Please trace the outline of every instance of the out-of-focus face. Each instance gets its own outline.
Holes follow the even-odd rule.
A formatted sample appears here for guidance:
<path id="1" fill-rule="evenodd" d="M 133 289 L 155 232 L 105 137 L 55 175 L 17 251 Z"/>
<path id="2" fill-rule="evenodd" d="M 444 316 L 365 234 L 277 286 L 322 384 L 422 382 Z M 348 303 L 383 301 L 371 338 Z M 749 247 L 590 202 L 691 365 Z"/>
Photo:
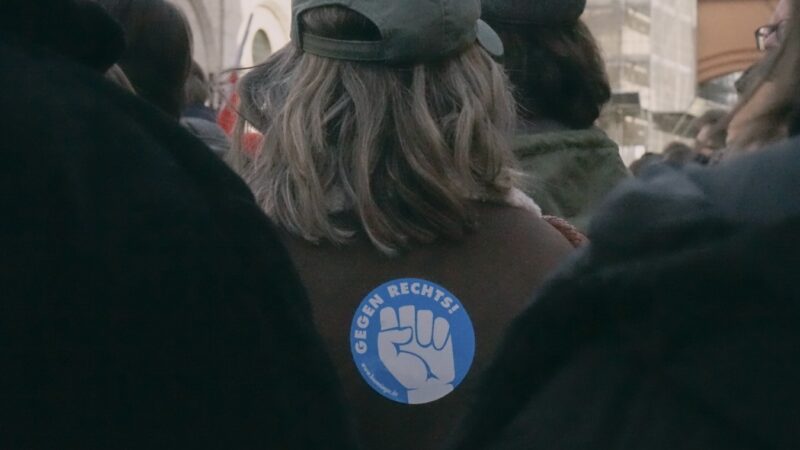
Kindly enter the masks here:
<path id="1" fill-rule="evenodd" d="M 790 18 L 791 12 L 791 0 L 780 0 L 773 14 L 770 25 L 778 25 Z M 768 50 L 776 48 L 780 46 L 779 33 L 771 33 L 764 41 L 764 48 Z"/>
<path id="2" fill-rule="evenodd" d="M 780 0 L 773 14 L 771 22 L 772 24 L 776 24 L 780 22 L 789 18 L 791 14 L 791 4 L 790 0 Z"/>

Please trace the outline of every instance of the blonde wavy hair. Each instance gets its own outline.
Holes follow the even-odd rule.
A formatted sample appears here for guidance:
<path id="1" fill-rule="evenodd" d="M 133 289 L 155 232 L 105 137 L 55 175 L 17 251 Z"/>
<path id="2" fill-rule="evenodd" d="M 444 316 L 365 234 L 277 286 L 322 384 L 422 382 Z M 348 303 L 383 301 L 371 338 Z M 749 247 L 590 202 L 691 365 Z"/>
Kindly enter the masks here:
<path id="1" fill-rule="evenodd" d="M 515 121 L 513 101 L 503 71 L 477 44 L 444 61 L 403 67 L 328 59 L 304 53 L 290 44 L 241 81 L 242 116 L 265 135 L 259 153 L 248 156 L 241 146 L 245 119 L 240 120 L 231 163 L 252 188 L 257 200 L 271 218 L 289 232 L 312 242 L 326 240 L 340 245 L 347 242 L 362 230 L 379 250 L 390 255 L 414 243 L 429 243 L 439 239 L 460 239 L 475 226 L 473 200 L 502 201 L 516 184 L 513 155 L 509 141 Z M 303 15 L 304 29 L 319 36 L 343 39 L 374 40 L 380 38 L 377 29 L 361 15 L 340 7 L 321 7 Z M 339 220 L 348 216 L 357 220 Z"/>

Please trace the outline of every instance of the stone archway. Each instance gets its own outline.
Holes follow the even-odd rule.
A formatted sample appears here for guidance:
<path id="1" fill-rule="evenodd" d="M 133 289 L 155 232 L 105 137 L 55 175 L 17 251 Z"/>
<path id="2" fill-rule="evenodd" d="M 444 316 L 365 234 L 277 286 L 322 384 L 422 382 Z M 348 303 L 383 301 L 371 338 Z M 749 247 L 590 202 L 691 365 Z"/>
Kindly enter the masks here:
<path id="1" fill-rule="evenodd" d="M 290 13 L 291 7 L 290 0 L 242 0 L 242 12 L 243 22 L 238 34 L 238 41 L 242 43 L 241 54 L 237 63 L 244 68 L 260 63 L 254 55 L 254 50 L 263 46 L 265 41 L 272 52 L 276 51 L 289 42 L 290 24 Z"/>
<path id="2" fill-rule="evenodd" d="M 746 69 L 761 58 L 762 53 L 755 47 L 754 30 L 769 21 L 778 0 L 700 0 L 698 6 L 698 57 L 697 80 L 701 83 Z"/>

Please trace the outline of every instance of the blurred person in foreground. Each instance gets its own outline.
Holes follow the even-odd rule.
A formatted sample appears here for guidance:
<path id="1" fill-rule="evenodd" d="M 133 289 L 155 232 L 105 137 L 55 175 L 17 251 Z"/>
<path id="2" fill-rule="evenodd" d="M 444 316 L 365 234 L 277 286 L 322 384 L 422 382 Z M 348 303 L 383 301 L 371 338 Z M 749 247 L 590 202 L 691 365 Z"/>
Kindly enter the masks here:
<path id="1" fill-rule="evenodd" d="M 775 56 L 770 62 L 765 77 L 756 83 L 734 111 L 728 129 L 728 154 L 731 156 L 761 149 L 766 145 L 784 140 L 790 135 L 797 115 L 797 106 L 800 101 L 800 85 L 797 80 L 800 72 L 800 42 L 792 41 L 794 30 L 788 30 L 780 47 L 774 50 Z M 790 3 L 786 7 L 791 12 L 798 6 Z M 794 14 L 789 14 L 790 23 L 794 23 Z"/>
<path id="2" fill-rule="evenodd" d="M 666 165 L 618 188 L 595 218 L 590 231 L 591 244 L 546 285 L 530 308 L 515 322 L 481 388 L 482 392 L 454 447 L 458 449 L 589 449 L 662 450 L 800 449 L 797 419 L 800 412 L 800 286 L 796 281 L 800 275 L 800 142 L 796 120 L 788 128 L 791 140 L 707 169 L 692 165 L 680 171 Z M 797 72 L 800 67 L 800 20 L 793 19 L 774 76 L 781 98 L 797 98 Z"/>
<path id="3" fill-rule="evenodd" d="M 180 121 L 182 125 L 206 144 L 219 158 L 224 158 L 230 148 L 230 140 L 217 122 L 217 113 L 208 106 L 210 88 L 205 74 L 202 69 L 197 63 L 193 61 L 192 69 L 185 88 L 185 106 Z"/>
<path id="4" fill-rule="evenodd" d="M 0 449 L 44 449 L 263 448 L 267 449 L 354 448 L 333 370 L 314 331 L 306 298 L 283 247 L 244 183 L 177 123 L 102 76 L 124 50 L 121 29 L 92 2 L 64 0 L 6 0 L 0 18 L 0 84 L 0 104 L 10 112 L 0 122 L 2 164 L 0 170 L 0 287 L 2 344 L 0 350 Z"/>
<path id="5" fill-rule="evenodd" d="M 515 187 L 513 157 L 508 139 L 514 122 L 514 105 L 501 68 L 491 57 L 502 54 L 502 42 L 480 18 L 478 0 L 405 0 L 400 8 L 394 0 L 294 0 L 293 42 L 246 76 L 239 85 L 243 112 L 264 135 L 263 148 L 254 158 L 240 152 L 235 163 L 269 216 L 276 222 L 310 296 L 316 323 L 334 360 L 365 449 L 439 449 L 472 398 L 471 394 L 505 328 L 547 276 L 572 249 L 567 240 L 543 219 L 537 206 Z"/>
<path id="6" fill-rule="evenodd" d="M 742 96 L 751 91 L 754 86 L 763 80 L 776 56 L 778 50 L 786 35 L 787 27 L 791 14 L 792 4 L 791 0 L 780 0 L 777 4 L 774 10 L 769 23 L 761 26 L 755 30 L 755 47 L 764 53 L 762 58 L 746 70 L 735 84 L 737 93 Z"/>
<path id="7" fill-rule="evenodd" d="M 782 45 L 786 40 L 788 25 L 793 14 L 794 5 L 791 0 L 781 0 L 777 5 L 769 24 L 759 27 L 756 31 L 756 46 L 765 53 L 762 59 L 748 69 L 736 85 L 740 100 L 729 117 L 726 131 L 727 137 L 727 147 L 732 147 L 731 151 L 724 152 L 723 156 L 751 147 L 758 147 L 759 143 L 745 142 L 753 136 L 747 130 L 753 128 L 749 127 L 763 112 L 774 104 L 788 101 L 776 97 L 774 74 L 774 67 L 781 57 Z M 777 132 L 772 133 L 773 140 L 779 138 L 781 133 Z M 762 136 L 760 144 L 764 144 L 766 136 Z"/>
<path id="8" fill-rule="evenodd" d="M 126 43 L 126 48 L 118 64 L 133 87 L 136 93 L 175 119 L 179 119 L 184 108 L 185 86 L 192 67 L 192 33 L 187 21 L 182 12 L 174 5 L 165 0 L 92 0 L 102 6 L 122 27 Z"/>
<path id="9" fill-rule="evenodd" d="M 788 25 L 792 15 L 792 0 L 780 0 L 777 4 L 769 23 L 758 28 L 755 32 L 756 40 L 756 44 L 759 50 L 770 52 L 777 50 L 782 44 L 785 38 Z"/>
<path id="10" fill-rule="evenodd" d="M 514 150 L 526 175 L 524 189 L 542 208 L 545 214 L 563 217 L 585 230 L 593 208 L 614 187 L 629 175 L 620 156 L 617 144 L 595 125 L 603 107 L 611 99 L 611 91 L 600 52 L 590 30 L 580 19 L 586 4 L 585 0 L 483 0 L 483 19 L 498 31 L 506 50 L 502 61 L 511 83 L 518 106 L 519 118 L 515 128 Z"/>

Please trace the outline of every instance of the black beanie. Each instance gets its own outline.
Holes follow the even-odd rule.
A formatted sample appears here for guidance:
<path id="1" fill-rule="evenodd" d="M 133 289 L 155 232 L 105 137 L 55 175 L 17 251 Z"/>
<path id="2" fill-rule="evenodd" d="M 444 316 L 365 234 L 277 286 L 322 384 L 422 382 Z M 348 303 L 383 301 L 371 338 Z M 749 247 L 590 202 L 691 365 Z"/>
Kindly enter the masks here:
<path id="1" fill-rule="evenodd" d="M 529 24 L 543 25 L 576 22 L 586 7 L 586 0 L 482 0 L 482 16 L 488 23 Z"/>

